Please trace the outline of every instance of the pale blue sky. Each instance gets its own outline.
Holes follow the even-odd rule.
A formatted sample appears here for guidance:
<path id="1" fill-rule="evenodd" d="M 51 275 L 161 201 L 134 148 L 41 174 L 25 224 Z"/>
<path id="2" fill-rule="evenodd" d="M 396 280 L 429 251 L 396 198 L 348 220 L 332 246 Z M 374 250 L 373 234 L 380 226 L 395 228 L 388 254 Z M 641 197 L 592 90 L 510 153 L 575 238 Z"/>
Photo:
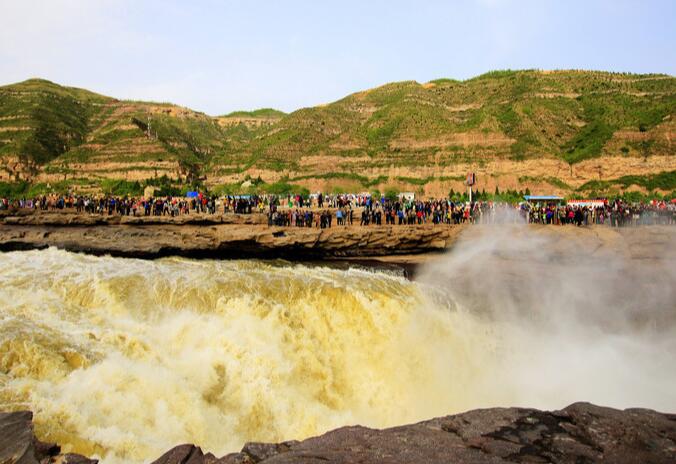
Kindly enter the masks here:
<path id="1" fill-rule="evenodd" d="M 380 1 L 309 1 L 215 0 L 171 1 L 118 0 L 0 0 L 0 85 L 39 76 L 63 84 L 83 87 L 116 97 L 173 102 L 212 114 L 270 106 L 287 111 L 333 101 L 353 92 L 399 80 L 427 81 L 442 77 L 465 79 L 493 69 L 522 68 L 556 69 L 571 68 L 676 74 L 676 0 L 548 0 Z"/>

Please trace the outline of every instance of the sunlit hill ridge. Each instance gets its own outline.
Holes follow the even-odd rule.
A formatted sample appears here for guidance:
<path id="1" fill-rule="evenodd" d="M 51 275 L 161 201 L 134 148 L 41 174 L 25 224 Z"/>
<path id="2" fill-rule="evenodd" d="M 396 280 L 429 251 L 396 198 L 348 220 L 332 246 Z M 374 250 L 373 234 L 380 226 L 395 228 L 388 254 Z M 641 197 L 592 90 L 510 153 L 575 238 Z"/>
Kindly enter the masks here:
<path id="1" fill-rule="evenodd" d="M 327 105 L 301 109 L 288 114 L 271 109 L 241 111 L 215 117 L 167 103 L 125 101 L 37 79 L 0 87 L 0 180 L 3 190 L 31 194 L 51 191 L 140 192 L 144 185 L 161 183 L 178 190 L 199 184 L 221 193 L 256 190 L 276 192 L 305 189 L 311 191 L 412 191 L 426 195 L 447 195 L 450 189 L 461 190 L 467 171 L 478 172 L 480 190 L 524 190 L 571 195 L 588 195 L 630 191 L 669 193 L 676 189 L 676 159 L 673 141 L 676 130 L 676 78 L 665 75 L 641 75 L 583 71 L 528 71 L 495 71 L 464 81 L 441 79 L 422 84 L 413 81 L 393 83 L 353 94 Z"/>

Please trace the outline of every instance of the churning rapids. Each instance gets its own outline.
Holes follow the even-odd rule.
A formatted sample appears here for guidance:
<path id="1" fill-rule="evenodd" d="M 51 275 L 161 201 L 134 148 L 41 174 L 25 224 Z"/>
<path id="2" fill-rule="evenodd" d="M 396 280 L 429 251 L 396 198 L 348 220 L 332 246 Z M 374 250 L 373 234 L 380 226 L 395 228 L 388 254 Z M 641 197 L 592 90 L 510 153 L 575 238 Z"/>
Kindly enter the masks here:
<path id="1" fill-rule="evenodd" d="M 238 450 L 245 441 L 277 441 L 303 438 L 351 423 L 379 427 L 402 424 L 477 407 L 522 405 L 555 408 L 580 400 L 621 407 L 638 406 L 676 410 L 676 340 L 673 317 L 675 273 L 670 263 L 653 273 L 612 256 L 580 261 L 543 256 L 547 243 L 496 237 L 467 247 L 426 270 L 416 282 L 384 271 L 321 267 L 279 262 L 194 260 L 173 258 L 150 261 L 80 255 L 54 249 L 0 254 L 0 410 L 33 409 L 39 438 L 60 443 L 64 449 L 102 458 L 104 463 L 149 461 L 178 443 L 194 443 L 218 455 Z"/>

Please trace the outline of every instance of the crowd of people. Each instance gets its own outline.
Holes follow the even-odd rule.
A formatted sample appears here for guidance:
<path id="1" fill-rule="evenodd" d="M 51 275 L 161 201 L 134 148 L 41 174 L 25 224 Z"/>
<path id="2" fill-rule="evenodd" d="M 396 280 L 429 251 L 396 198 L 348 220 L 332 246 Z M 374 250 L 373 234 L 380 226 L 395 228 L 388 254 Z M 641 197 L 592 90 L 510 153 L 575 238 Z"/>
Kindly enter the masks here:
<path id="1" fill-rule="evenodd" d="M 574 224 L 578 226 L 594 224 L 601 225 L 607 224 L 613 227 L 620 227 L 662 224 L 671 225 L 676 224 L 676 206 L 665 201 L 660 201 L 629 203 L 618 199 L 610 202 L 603 201 L 589 202 L 589 204 L 581 204 L 575 201 L 565 205 L 559 205 L 552 203 L 536 204 L 523 209 L 524 218 L 530 223 L 563 225 L 564 224 Z"/>
<path id="2" fill-rule="evenodd" d="M 217 198 L 212 196 L 200 195 L 194 198 L 175 197 L 147 198 L 136 198 L 112 196 L 40 196 L 33 199 L 22 199 L 11 201 L 7 199 L 0 200 L 0 209 L 31 209 L 43 211 L 74 211 L 78 213 L 136 216 L 177 216 L 191 212 L 217 214 Z"/>
<path id="3" fill-rule="evenodd" d="M 518 204 L 484 201 L 470 203 L 448 199 L 376 198 L 368 194 L 314 195 L 309 196 L 295 195 L 280 196 L 272 195 L 255 195 L 218 197 L 201 193 L 191 198 L 180 197 L 138 198 L 110 196 L 54 195 L 18 200 L 0 199 L 0 209 L 33 209 L 43 211 L 74 211 L 78 213 L 137 216 L 177 216 L 189 214 L 239 214 L 266 213 L 268 226 L 325 228 L 358 224 L 362 226 L 480 223 L 485 224 L 508 221 L 555 225 L 607 225 L 619 227 L 655 224 L 676 224 L 676 203 L 663 201 L 629 203 L 622 200 L 560 203 L 556 202 L 522 202 Z"/>
<path id="4" fill-rule="evenodd" d="M 661 224 L 672 225 L 676 224 L 676 205 L 665 201 L 641 202 L 630 203 L 617 199 L 613 201 L 596 201 L 588 205 L 556 203 L 527 203 L 512 204 L 501 202 L 479 201 L 471 204 L 444 199 L 443 200 L 411 201 L 398 200 L 392 201 L 383 198 L 379 201 L 352 202 L 339 200 L 333 214 L 328 210 L 314 212 L 310 209 L 294 208 L 294 204 L 290 202 L 287 210 L 281 211 L 272 205 L 268 213 L 268 226 L 331 227 L 333 215 L 337 226 L 355 224 L 355 210 L 360 209 L 359 217 L 359 226 L 380 225 L 457 224 L 466 223 L 489 224 L 509 222 L 517 222 L 554 225 L 608 225 L 612 227 L 618 227 Z"/>
<path id="5" fill-rule="evenodd" d="M 315 227 L 323 229 L 331 227 L 333 220 L 333 216 L 332 212 L 328 210 L 320 211 L 313 211 L 309 209 L 303 210 L 293 209 L 281 210 L 272 204 L 268 213 L 268 225 L 282 227 Z M 339 211 L 336 211 L 336 224 L 341 225 L 347 225 L 349 220 L 351 225 L 351 216 L 350 219 L 342 217 Z"/>

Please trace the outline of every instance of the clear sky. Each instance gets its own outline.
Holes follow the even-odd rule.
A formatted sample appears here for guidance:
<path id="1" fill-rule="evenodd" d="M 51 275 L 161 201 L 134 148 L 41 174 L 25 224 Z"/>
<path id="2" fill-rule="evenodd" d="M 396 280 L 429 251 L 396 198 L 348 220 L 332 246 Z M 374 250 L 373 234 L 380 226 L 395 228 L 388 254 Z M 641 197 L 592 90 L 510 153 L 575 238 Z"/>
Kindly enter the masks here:
<path id="1" fill-rule="evenodd" d="M 461 0 L 457 1 L 393 0 L 289 0 L 285 1 L 241 0 L 43 0 L 0 0 L 0 85 L 36 76 L 120 98 L 173 102 L 215 115 L 238 109 L 273 107 L 287 111 L 333 101 L 353 92 L 399 80 L 427 81 L 443 77 L 464 79 L 495 69 L 562 69 L 567 68 L 676 74 L 676 0 Z"/>

